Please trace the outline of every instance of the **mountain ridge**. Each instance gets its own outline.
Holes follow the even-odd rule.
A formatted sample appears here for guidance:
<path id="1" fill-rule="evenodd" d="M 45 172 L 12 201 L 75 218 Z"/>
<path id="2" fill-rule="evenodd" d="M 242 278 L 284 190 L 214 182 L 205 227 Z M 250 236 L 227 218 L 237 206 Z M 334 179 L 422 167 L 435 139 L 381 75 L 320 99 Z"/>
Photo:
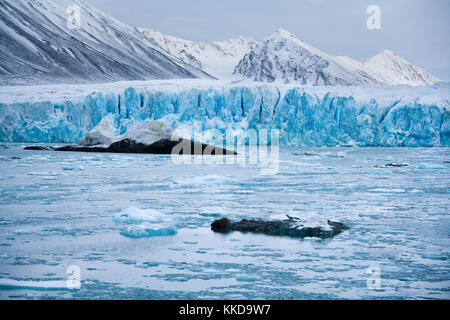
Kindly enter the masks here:
<path id="1" fill-rule="evenodd" d="M 352 70 L 336 61 L 333 57 L 313 47 L 301 40 L 291 33 L 284 29 L 280 28 L 262 41 L 242 59 L 236 67 L 234 73 L 248 79 L 266 82 L 283 81 L 287 83 L 293 82 L 305 85 L 365 85 L 380 84 L 378 81 L 365 72 Z"/>
<path id="2" fill-rule="evenodd" d="M 332 56 L 306 43 L 287 30 L 280 28 L 260 42 L 254 40 L 246 36 L 241 36 L 222 41 L 206 42 L 199 42 L 187 40 L 172 36 L 150 29 L 138 28 L 149 40 L 153 41 L 167 51 L 185 62 L 203 70 L 219 79 L 232 80 L 239 80 L 246 79 L 265 82 L 291 82 L 306 85 L 396 85 L 404 84 L 411 85 L 432 85 L 440 80 L 387 49 L 368 59 L 358 60 L 345 56 Z"/>
<path id="3" fill-rule="evenodd" d="M 124 80 L 139 80 L 185 78 L 212 78 L 204 72 L 167 53 L 155 44 L 145 40 L 139 32 L 89 5 L 77 0 L 61 0 L 57 1 L 39 0 L 0 0 L 0 35 L 2 39 L 0 46 L 0 85 L 104 82 Z M 68 29 L 66 9 L 71 5 L 77 5 L 81 10 L 81 29 Z"/>
<path id="4" fill-rule="evenodd" d="M 187 40 L 162 33 L 153 29 L 137 28 L 146 38 L 156 43 L 171 54 L 179 58 L 185 62 L 203 70 L 209 74 L 217 78 L 230 78 L 235 67 L 242 57 L 258 43 L 249 37 L 244 35 L 220 41 L 204 42 Z"/>
<path id="5" fill-rule="evenodd" d="M 361 61 L 345 56 L 333 57 L 315 48 L 301 40 L 288 31 L 280 28 L 262 41 L 239 62 L 234 73 L 248 79 L 269 82 L 279 81 L 290 82 L 299 82 L 306 85 L 397 85 L 401 84 L 414 85 L 430 85 L 440 81 L 422 69 L 410 63 L 401 57 L 387 49 L 372 57 Z"/>
<path id="6" fill-rule="evenodd" d="M 0 35 L 2 39 L 0 46 L 0 85 L 15 85 L 73 83 L 90 83 L 137 80 L 199 78 L 230 80 L 243 80 L 248 79 L 253 81 L 294 83 L 302 85 L 342 85 L 347 86 L 370 85 L 431 85 L 440 80 L 387 49 L 370 58 L 358 60 L 345 56 L 332 56 L 308 44 L 287 30 L 280 28 L 260 42 L 243 35 L 222 41 L 202 42 L 182 39 L 150 29 L 131 27 L 79 0 L 0 0 Z M 81 10 L 81 30 L 70 30 L 66 25 L 68 15 L 66 10 L 69 5 L 77 5 Z"/>

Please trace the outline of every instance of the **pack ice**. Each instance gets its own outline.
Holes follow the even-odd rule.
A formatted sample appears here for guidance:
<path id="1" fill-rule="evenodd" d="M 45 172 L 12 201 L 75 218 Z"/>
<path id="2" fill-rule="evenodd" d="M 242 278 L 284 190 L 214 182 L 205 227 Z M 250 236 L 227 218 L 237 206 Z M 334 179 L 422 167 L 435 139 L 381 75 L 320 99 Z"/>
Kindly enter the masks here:
<path id="1" fill-rule="evenodd" d="M 123 82 L 110 84 L 65 86 L 0 87 L 0 142 L 39 142 L 72 143 L 77 142 L 99 124 L 89 137 L 104 139 L 108 141 L 126 133 L 129 128 L 139 128 L 139 124 L 157 122 L 166 131 L 174 127 L 185 138 L 194 127 L 202 131 L 203 142 L 217 144 L 216 136 L 231 132 L 244 144 L 247 130 L 279 129 L 280 145 L 291 146 L 327 146 L 346 145 L 369 146 L 450 146 L 450 85 L 445 83 L 421 87 L 399 86 L 377 87 L 322 87 L 283 85 L 270 85 L 252 82 L 225 82 L 205 80 L 178 80 L 172 81 Z"/>

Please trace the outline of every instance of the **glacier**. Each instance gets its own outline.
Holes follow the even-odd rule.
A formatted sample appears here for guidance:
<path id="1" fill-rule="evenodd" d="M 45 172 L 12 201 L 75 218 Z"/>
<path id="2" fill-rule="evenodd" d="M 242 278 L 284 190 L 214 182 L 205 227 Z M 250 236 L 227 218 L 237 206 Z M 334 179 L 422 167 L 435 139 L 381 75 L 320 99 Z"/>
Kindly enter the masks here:
<path id="1" fill-rule="evenodd" d="M 116 136 L 124 134 L 129 127 L 138 123 L 158 120 L 177 130 L 181 136 L 186 136 L 196 127 L 202 130 L 204 143 L 218 144 L 214 137 L 232 131 L 238 143 L 244 143 L 249 140 L 244 137 L 249 130 L 279 130 L 279 145 L 284 146 L 409 146 L 450 146 L 450 85 L 443 83 L 423 87 L 397 86 L 375 87 L 322 87 L 266 84 L 251 82 L 229 82 L 205 80 L 174 80 L 166 81 L 123 82 L 97 85 L 0 87 L 0 142 L 75 143 L 106 118 Z"/>

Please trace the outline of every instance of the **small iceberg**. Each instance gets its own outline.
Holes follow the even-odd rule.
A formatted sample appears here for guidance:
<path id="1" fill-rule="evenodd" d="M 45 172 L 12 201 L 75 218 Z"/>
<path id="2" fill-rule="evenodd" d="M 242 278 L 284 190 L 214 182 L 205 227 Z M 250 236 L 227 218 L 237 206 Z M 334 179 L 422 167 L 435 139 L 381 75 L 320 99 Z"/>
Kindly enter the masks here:
<path id="1" fill-rule="evenodd" d="M 66 281 L 59 281 L 55 280 L 49 281 L 22 280 L 7 279 L 3 278 L 5 279 L 0 279 L 0 289 L 4 290 L 11 289 L 20 289 L 43 290 L 68 290 L 69 288 Z"/>
<path id="2" fill-rule="evenodd" d="M 128 226 L 120 232 L 123 236 L 135 238 L 160 236 L 169 236 L 174 235 L 178 232 L 172 219 L 165 214 L 155 209 L 141 209 L 134 207 L 129 207 L 114 216 L 114 221 L 118 224 L 126 224 Z"/>
<path id="3" fill-rule="evenodd" d="M 124 230 L 120 231 L 123 236 L 134 238 L 150 237 L 163 236 L 172 236 L 177 234 L 176 228 L 172 226 L 167 226 L 159 224 L 155 224 L 143 223 L 144 224 L 130 226 Z"/>

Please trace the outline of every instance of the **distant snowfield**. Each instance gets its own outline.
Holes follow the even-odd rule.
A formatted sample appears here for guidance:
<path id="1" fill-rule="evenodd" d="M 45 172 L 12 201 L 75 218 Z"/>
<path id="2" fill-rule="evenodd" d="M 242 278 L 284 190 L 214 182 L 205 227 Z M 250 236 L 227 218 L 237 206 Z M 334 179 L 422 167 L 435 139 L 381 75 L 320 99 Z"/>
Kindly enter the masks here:
<path id="1" fill-rule="evenodd" d="M 376 99 L 378 103 L 385 99 L 389 101 L 395 99 L 402 99 L 406 101 L 414 101 L 418 99 L 424 103 L 434 103 L 439 104 L 443 101 L 450 102 L 450 83 L 441 82 L 430 86 L 411 86 L 407 85 L 385 86 L 305 86 L 294 84 L 286 84 L 281 81 L 269 83 L 246 80 L 237 81 L 229 80 L 194 79 L 176 79 L 170 80 L 124 81 L 107 83 L 89 84 L 82 85 L 78 84 L 65 84 L 26 86 L 0 86 L 0 104 L 48 102 L 57 103 L 67 101 L 81 100 L 91 94 L 96 92 L 120 94 L 127 88 L 133 88 L 139 91 L 147 89 L 174 93 L 192 89 L 213 89 L 217 90 L 222 88 L 243 87 L 251 88 L 260 87 L 276 88 L 282 95 L 289 90 L 295 88 L 300 88 L 321 98 L 328 93 L 334 95 L 352 97 L 358 100 L 365 100 Z"/>

